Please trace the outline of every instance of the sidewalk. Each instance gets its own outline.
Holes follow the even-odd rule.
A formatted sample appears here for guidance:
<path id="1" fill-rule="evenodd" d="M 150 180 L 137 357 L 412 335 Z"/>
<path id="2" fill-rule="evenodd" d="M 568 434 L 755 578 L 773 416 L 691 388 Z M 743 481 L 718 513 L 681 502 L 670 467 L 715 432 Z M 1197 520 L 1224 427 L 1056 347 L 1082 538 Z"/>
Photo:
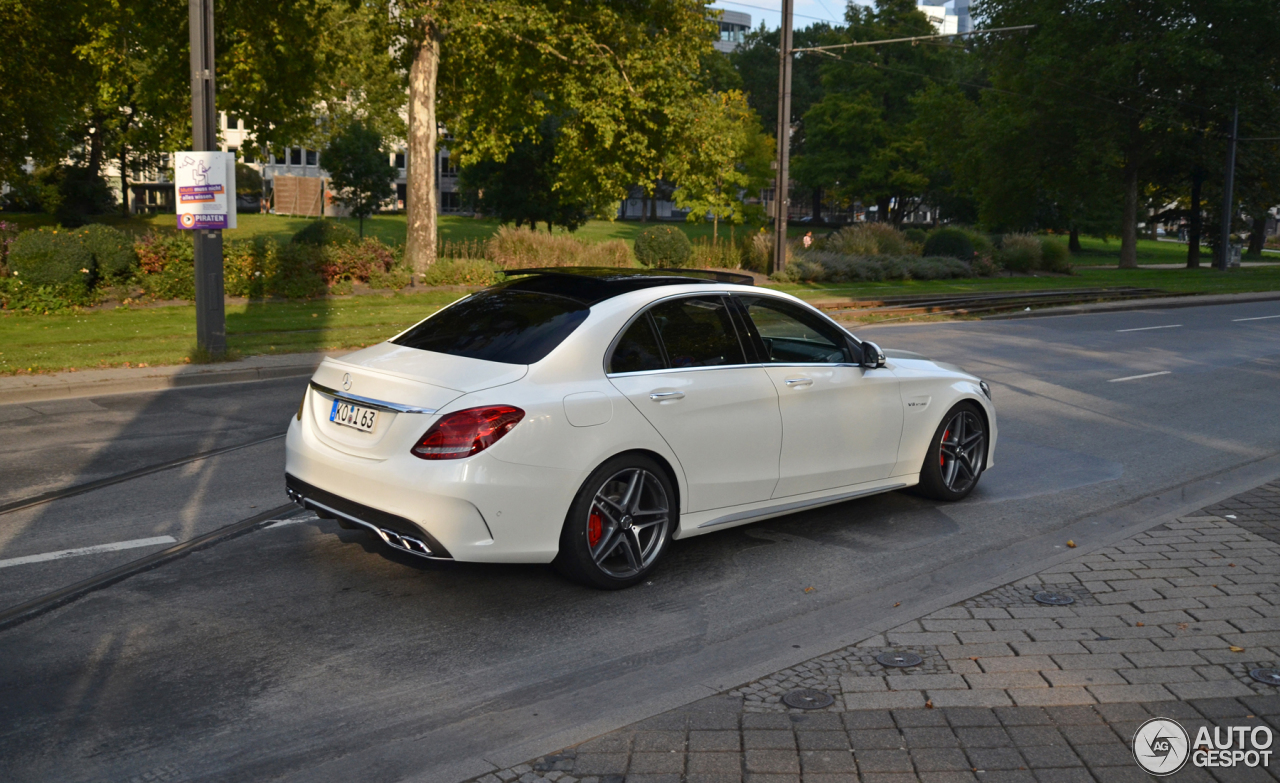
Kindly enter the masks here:
<path id="1" fill-rule="evenodd" d="M 40 375 L 0 376 L 0 405 L 129 392 L 155 391 L 179 387 L 251 381 L 311 375 L 325 356 L 339 356 L 351 351 L 339 350 L 326 352 L 265 355 L 217 364 L 98 369 Z"/>
<path id="2" fill-rule="evenodd" d="M 476 778 L 477 783 L 800 783 L 1015 781 L 1153 781 L 1134 761 L 1130 742 L 1138 726 L 1153 715 L 1178 720 L 1191 736 L 1202 725 L 1280 725 L 1280 689 L 1250 679 L 1250 669 L 1275 667 L 1280 658 L 1280 482 L 1275 482 L 968 600 L 840 650 L 529 763 Z M 1280 764 L 1273 759 L 1270 774 L 1263 768 L 1198 769 L 1189 763 L 1170 780 L 1271 781 Z M 834 697 L 829 707 L 807 710 L 788 707 L 781 697 L 798 689 L 813 689 Z M 882 666 L 875 657 L 886 651 L 916 653 L 922 663 L 902 670 Z M 1074 597 L 1070 606 L 1045 606 L 1032 598 L 1044 590 Z"/>

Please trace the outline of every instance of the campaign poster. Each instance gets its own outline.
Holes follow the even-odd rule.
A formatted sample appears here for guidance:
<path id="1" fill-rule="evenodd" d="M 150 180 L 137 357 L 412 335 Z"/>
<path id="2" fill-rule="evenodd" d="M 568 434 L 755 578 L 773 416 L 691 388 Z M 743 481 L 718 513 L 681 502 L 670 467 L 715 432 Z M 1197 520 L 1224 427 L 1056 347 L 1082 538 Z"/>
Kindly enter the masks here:
<path id="1" fill-rule="evenodd" d="M 206 229 L 227 229 L 236 227 L 235 199 L 235 157 L 233 153 L 184 151 L 175 154 L 175 180 L 178 228 L 191 230 Z"/>

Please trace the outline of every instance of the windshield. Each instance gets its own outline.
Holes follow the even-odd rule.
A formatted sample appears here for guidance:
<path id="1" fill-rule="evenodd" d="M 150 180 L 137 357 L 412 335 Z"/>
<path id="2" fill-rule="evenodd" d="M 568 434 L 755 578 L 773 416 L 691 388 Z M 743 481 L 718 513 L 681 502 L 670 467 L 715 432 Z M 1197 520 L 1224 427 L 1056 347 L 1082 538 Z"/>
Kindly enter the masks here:
<path id="1" fill-rule="evenodd" d="M 476 294 L 442 310 L 393 340 L 394 344 L 422 350 L 495 362 L 514 364 L 531 364 L 541 360 L 555 348 L 585 320 L 589 312 L 588 305 L 573 299 L 552 294 L 503 289 L 490 289 Z"/>

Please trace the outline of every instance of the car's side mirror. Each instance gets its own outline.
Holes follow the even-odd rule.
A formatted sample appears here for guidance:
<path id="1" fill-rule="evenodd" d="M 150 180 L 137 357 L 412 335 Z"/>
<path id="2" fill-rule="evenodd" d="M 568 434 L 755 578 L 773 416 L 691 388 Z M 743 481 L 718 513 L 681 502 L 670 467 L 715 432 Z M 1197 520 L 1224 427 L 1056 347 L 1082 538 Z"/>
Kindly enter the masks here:
<path id="1" fill-rule="evenodd" d="M 886 358 L 881 350 L 875 343 L 868 341 L 861 342 L 862 356 L 860 366 L 869 369 L 883 368 L 886 364 Z"/>

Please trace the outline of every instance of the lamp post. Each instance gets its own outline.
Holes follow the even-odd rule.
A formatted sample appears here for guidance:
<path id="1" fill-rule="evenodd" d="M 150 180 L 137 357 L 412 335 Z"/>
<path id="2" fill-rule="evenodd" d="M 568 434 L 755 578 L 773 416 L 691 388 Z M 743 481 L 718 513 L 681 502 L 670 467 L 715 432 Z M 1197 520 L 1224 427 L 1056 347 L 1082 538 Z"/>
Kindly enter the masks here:
<path id="1" fill-rule="evenodd" d="M 190 50 L 193 151 L 216 151 L 218 125 L 215 98 L 214 35 L 214 0 L 189 0 Z M 197 345 L 214 359 L 226 353 L 226 335 L 224 297 L 222 231 L 217 229 L 193 230 Z"/>
<path id="2" fill-rule="evenodd" d="M 793 38 L 792 33 L 794 0 L 782 0 L 782 13 L 779 53 L 779 93 L 777 131 L 777 150 L 775 190 L 775 217 L 774 252 L 770 272 L 777 272 L 786 268 L 786 240 L 789 199 L 789 158 L 792 67 L 793 59 L 792 48 Z"/>

